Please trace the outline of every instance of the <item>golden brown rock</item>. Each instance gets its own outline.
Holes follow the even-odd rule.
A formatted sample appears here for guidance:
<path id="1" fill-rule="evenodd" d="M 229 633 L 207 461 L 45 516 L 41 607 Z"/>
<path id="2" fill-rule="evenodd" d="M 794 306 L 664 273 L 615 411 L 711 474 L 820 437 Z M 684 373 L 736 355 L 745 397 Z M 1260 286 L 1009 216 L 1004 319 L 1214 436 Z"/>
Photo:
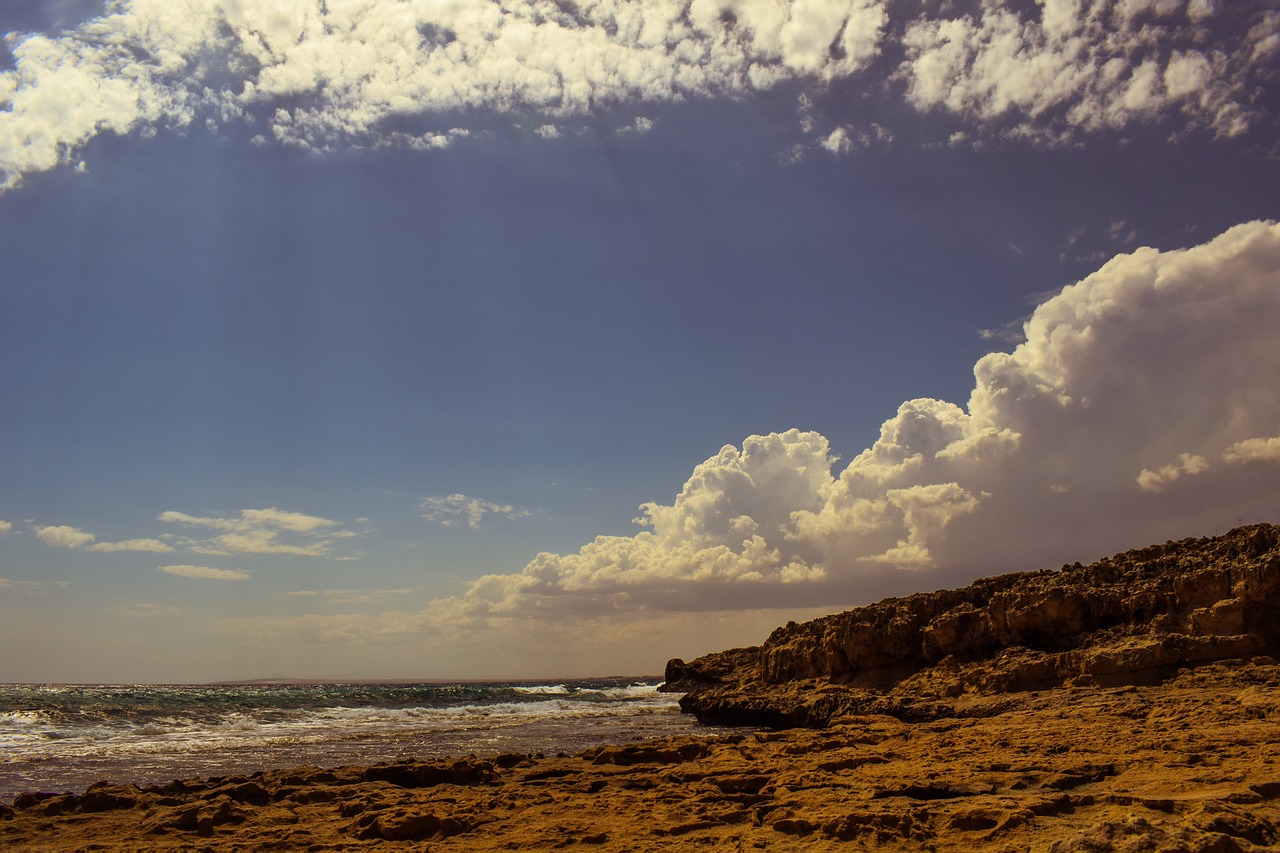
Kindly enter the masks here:
<path id="1" fill-rule="evenodd" d="M 1155 686 L 1079 687 L 966 698 L 968 716 L 914 723 L 881 714 L 839 718 L 823 729 L 793 729 L 598 748 L 572 757 L 516 756 L 325 770 L 306 768 L 151 787 L 96 785 L 83 795 L 19 796 L 11 810 L 0 808 L 0 850 L 327 850 L 428 849 L 436 851 L 539 850 L 580 847 L 610 851 L 730 850 L 1045 851 L 1261 851 L 1280 847 L 1280 665 L 1261 660 L 1201 666 Z"/>
<path id="2" fill-rule="evenodd" d="M 769 850 L 993 851 L 1247 853 L 1280 848 L 1280 664 L 1268 656 L 1280 637 L 1278 529 L 1259 524 L 1213 540 L 1191 540 L 1135 551 L 1090 566 L 983 580 L 966 589 L 893 600 L 816 622 L 779 629 L 763 646 L 670 665 L 668 673 L 712 717 L 816 726 L 603 747 L 572 756 L 515 755 L 328 769 L 299 768 L 146 787 L 101 783 L 80 794 L 29 793 L 0 808 L 0 850 L 354 850 L 511 851 L 585 847 L 609 851 Z"/>
<path id="3" fill-rule="evenodd" d="M 1218 538 L 1184 540 L 1128 552 L 1085 566 L 1064 566 L 1061 570 L 1017 573 L 984 579 L 962 589 L 916 594 L 777 629 L 758 649 L 741 649 L 668 664 L 668 689 L 685 693 L 681 707 L 708 722 L 763 725 L 822 725 L 839 714 L 877 711 L 913 721 L 955 715 L 957 696 L 1041 689 L 1071 684 L 1111 686 L 1158 683 L 1188 665 L 1280 652 L 1280 528 L 1263 524 L 1240 528 Z"/>

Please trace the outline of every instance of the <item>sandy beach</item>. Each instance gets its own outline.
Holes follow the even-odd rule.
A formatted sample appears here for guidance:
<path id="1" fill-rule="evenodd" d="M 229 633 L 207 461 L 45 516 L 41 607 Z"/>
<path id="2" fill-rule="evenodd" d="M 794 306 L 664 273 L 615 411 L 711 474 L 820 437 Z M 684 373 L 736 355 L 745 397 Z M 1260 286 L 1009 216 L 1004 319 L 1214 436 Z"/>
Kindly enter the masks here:
<path id="1" fill-rule="evenodd" d="M 822 729 L 747 732 L 598 748 L 571 756 L 510 755 L 331 769 L 304 768 L 149 787 L 101 785 L 77 795 L 25 794 L 0 811 L 0 846 L 12 850 L 210 849 L 347 850 L 397 848 L 449 851 L 536 850 L 575 847 L 616 851 L 812 849 L 1074 851 L 1131 850 L 1246 851 L 1273 849 L 1280 840 L 1280 667 L 1267 658 L 1191 669 L 1161 686 L 1059 689 L 974 700 L 960 717 L 913 724 L 888 716 L 848 716 Z"/>

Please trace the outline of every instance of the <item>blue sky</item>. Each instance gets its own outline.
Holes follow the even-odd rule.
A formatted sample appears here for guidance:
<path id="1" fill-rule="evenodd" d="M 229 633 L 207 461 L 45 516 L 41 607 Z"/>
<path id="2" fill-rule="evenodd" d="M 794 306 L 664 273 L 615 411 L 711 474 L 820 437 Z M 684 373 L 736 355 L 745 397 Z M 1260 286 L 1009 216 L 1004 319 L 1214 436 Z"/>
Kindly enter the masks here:
<path id="1" fill-rule="evenodd" d="M 1280 512 L 1280 405 L 1272 389 L 1280 358 L 1280 232 L 1277 228 L 1280 14 L 1261 3 L 1156 2 L 932 3 L 637 0 L 617 3 L 239 2 L 8 3 L 0 19 L 0 400 L 0 642 L 27 651 L 0 664 L 0 680 L 177 681 L 264 677 L 538 677 L 659 671 L 666 659 L 757 641 L 780 622 L 1002 571 L 1060 565 L 1171 537 L 1209 534 Z"/>

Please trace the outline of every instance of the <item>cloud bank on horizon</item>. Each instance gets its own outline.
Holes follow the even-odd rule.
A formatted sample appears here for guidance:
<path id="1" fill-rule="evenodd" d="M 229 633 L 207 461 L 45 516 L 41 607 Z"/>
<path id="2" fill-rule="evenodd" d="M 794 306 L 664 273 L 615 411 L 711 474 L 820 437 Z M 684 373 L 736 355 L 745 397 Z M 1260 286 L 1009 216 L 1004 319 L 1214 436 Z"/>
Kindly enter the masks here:
<path id="1" fill-rule="evenodd" d="M 1161 536 L 1173 518 L 1180 536 L 1190 523 L 1221 524 L 1277 500 L 1275 486 L 1280 460 L 1280 399 L 1274 392 L 1280 364 L 1280 223 L 1244 223 L 1194 248 L 1163 252 L 1148 248 L 1121 255 L 1037 307 L 1024 326 L 1025 340 L 1009 353 L 991 353 L 974 364 L 975 385 L 966 407 L 931 398 L 906 401 L 883 425 L 878 440 L 833 474 L 833 454 L 825 436 L 798 430 L 752 436 L 698 465 L 671 505 L 647 503 L 639 520 L 649 529 L 631 537 L 601 536 L 571 555 L 541 554 L 519 573 L 482 577 L 460 598 L 437 601 L 422 616 L 430 624 L 645 611 L 718 610 L 770 601 L 779 606 L 862 601 L 873 590 L 900 595 L 925 583 L 1031 568 Z"/>
<path id="2" fill-rule="evenodd" d="M 85 145 L 100 134 L 149 134 L 193 126 L 248 127 L 256 139 L 320 150 L 387 144 L 443 148 L 473 133 L 466 125 L 473 111 L 541 115 L 533 132 L 547 139 L 561 135 L 555 122 L 613 105 L 663 102 L 765 91 L 792 80 L 817 91 L 839 84 L 958 120 L 951 142 L 990 137 L 1063 145 L 1088 134 L 1163 121 L 1225 137 L 1237 137 L 1269 117 L 1263 100 L 1280 75 L 1280 12 L 1265 4 L 1183 0 L 1044 0 L 1039 5 L 990 1 L 905 3 L 876 0 L 586 0 L 582 2 L 393 0 L 111 0 L 100 15 L 58 34 L 8 33 L 9 69 L 0 72 L 0 188 L 12 188 L 25 176 L 76 162 Z M 858 140 L 892 137 L 883 125 L 819 127 L 806 115 L 800 122 L 812 146 L 846 154 Z"/>
<path id="3" fill-rule="evenodd" d="M 1273 204 L 1241 208 L 1207 192 L 1213 220 L 1163 222 L 1159 240 L 1140 207 L 1168 197 L 1135 180 L 1114 195 L 1098 191 L 1117 169 L 1101 157 L 1085 225 L 1064 214 L 1038 230 L 1039 244 L 999 232 L 987 271 L 1029 251 L 1070 264 L 1070 286 L 1051 269 L 1026 323 L 982 334 L 1012 350 L 983 355 L 953 391 L 895 391 L 870 406 L 855 385 L 827 390 L 853 373 L 841 350 L 809 386 L 855 400 L 838 411 L 889 419 L 849 449 L 817 432 L 785 428 L 801 420 L 786 406 L 697 435 L 698 454 L 759 429 L 697 465 L 672 501 L 644 503 L 636 535 L 596 536 L 595 521 L 496 561 L 474 543 L 555 526 L 538 487 L 504 492 L 510 460 L 477 477 L 418 466 L 402 483 L 378 482 L 362 493 L 345 480 L 263 496 L 204 498 L 200 490 L 139 498 L 149 530 L 76 506 L 7 504 L 0 535 L 15 556 L 0 589 L 49 598 L 44 613 L 106 612 L 130 619 L 184 619 L 204 632 L 189 647 L 276 667 L 359 675 L 385 651 L 440 649 L 431 677 L 486 675 L 476 665 L 598 674 L 604 655 L 640 672 L 659 646 L 679 654 L 750 639 L 785 619 L 1007 571 L 1042 567 L 1275 515 L 1280 456 L 1280 226 L 1270 220 Z M 948 168 L 987 147 L 1055 149 L 1009 170 L 1009 183 L 1081 151 L 1135 149 L 1158 133 L 1188 172 L 1200 147 L 1176 144 L 1191 134 L 1273 168 L 1280 74 L 1280 10 L 1270 3 L 1181 0 L 113 0 L 61 32 L 9 32 L 0 46 L 0 195 L 51 169 L 92 169 L 95 138 L 202 132 L 301 152 L 442 149 L 513 133 L 536 155 L 600 121 L 654 141 L 671 103 L 750 98 L 768 121 L 767 180 L 802 172 L 788 164 L 811 155 L 828 177 L 867 149 L 888 169 L 892 151 L 934 145 Z M 910 216 L 879 258 L 821 252 L 843 237 L 834 225 L 805 273 L 839 271 L 804 293 L 849 310 L 885 280 L 917 274 L 885 260 L 958 237 Z M 433 351 L 409 345 L 360 366 L 394 371 L 406 395 L 431 396 L 414 374 Z M 920 348 L 885 332 L 857 356 L 894 379 Z M 162 603 L 82 604 L 132 571 Z M 133 622 L 113 622 L 102 660 L 127 660 L 119 650 L 146 637 Z M 789 378 L 806 369 L 788 350 L 809 328 L 799 322 L 770 354 Z M 716 259 L 670 241 L 709 271 L 713 289 L 734 283 Z M 597 412 L 571 409 L 544 427 L 558 438 Z M 961 283 L 1001 318 L 1008 292 L 977 293 L 973 276 Z M 949 286 L 944 259 L 918 273 L 936 293 Z M 14 302 L 13 325 L 33 323 L 47 302 Z M 779 115 L 799 142 L 771 160 Z M 462 468 L 504 439 L 470 436 Z M 377 290 L 376 246 L 351 250 Z M 1032 181 L 1001 215 L 1045 202 Z M 794 257 L 761 248 L 762 267 L 792 271 Z M 112 287 L 62 270 L 69 293 Z M 913 171 L 901 205 L 930 204 Z M 29 388 L 13 407 L 60 412 Z M 1185 189 L 1184 208 L 1220 176 L 1205 174 Z M 367 556 L 356 544 L 380 550 L 355 579 L 339 571 Z M 80 560 L 76 582 L 52 580 L 61 561 Z M 455 280 L 418 281 L 416 265 L 410 279 L 429 298 Z M 471 257 L 440 239 L 441 252 L 471 273 Z M 621 209 L 602 204 L 565 219 L 568 225 Z M 1087 229 L 1118 255 L 1107 261 L 1098 245 L 1077 244 Z M 766 396 L 747 371 L 725 380 Z M 35 262 L 24 273 L 34 294 L 46 265 Z M 632 352 L 670 345 L 660 329 Z M 403 417 L 398 398 L 368 419 Z M 914 311 L 905 288 L 885 310 Z M 662 195 L 645 215 L 689 200 Z M 78 583 L 87 598 L 53 598 Z M 617 431 L 607 412 L 592 428 Z M 653 491 L 626 497 L 624 513 Z M 415 453 L 412 441 L 386 453 Z"/>
<path id="4" fill-rule="evenodd" d="M 632 536 L 600 536 L 573 553 L 541 553 L 519 572 L 481 576 L 456 597 L 435 599 L 424 611 L 228 620 L 224 624 L 266 646 L 301 642 L 306 648 L 363 648 L 427 637 L 447 648 L 486 643 L 496 655 L 518 637 L 529 664 L 572 648 L 633 647 L 669 630 L 682 636 L 773 624 L 780 609 L 832 608 L 1012 570 L 1046 567 L 1192 531 L 1226 527 L 1275 505 L 1280 461 L 1280 398 L 1274 393 L 1280 358 L 1280 222 L 1256 221 L 1236 226 L 1198 246 L 1170 251 L 1142 248 L 1113 257 L 1095 272 L 1043 301 L 1023 324 L 1024 340 L 1009 352 L 993 352 L 976 361 L 974 386 L 965 406 L 931 397 L 906 401 L 883 423 L 878 440 L 840 467 L 826 436 L 796 429 L 749 437 L 698 464 L 672 503 L 642 505 L 642 531 Z M 242 559 L 255 555 L 333 558 L 334 542 L 363 535 L 334 520 L 273 507 L 207 516 L 165 510 L 156 521 L 198 533 L 102 543 L 77 526 L 26 524 L 28 533 L 53 548 L 166 553 L 177 551 Z M 460 494 L 424 499 L 418 508 L 425 521 L 479 527 L 488 517 L 527 518 L 530 511 Z M 254 571 L 171 561 L 156 570 L 192 581 L 254 582 Z M 322 596 L 333 602 L 374 602 L 397 598 L 407 590 L 327 590 Z M 0 586 L 40 592 L 44 585 L 0 580 Z M 15 524 L 0 520 L 0 534 L 14 535 Z"/>

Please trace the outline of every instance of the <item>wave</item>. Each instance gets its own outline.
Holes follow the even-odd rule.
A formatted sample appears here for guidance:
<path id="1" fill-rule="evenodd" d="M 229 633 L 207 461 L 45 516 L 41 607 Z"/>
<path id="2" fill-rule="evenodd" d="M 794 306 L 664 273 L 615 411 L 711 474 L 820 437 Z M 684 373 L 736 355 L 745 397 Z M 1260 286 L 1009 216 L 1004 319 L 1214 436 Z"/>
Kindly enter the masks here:
<path id="1" fill-rule="evenodd" d="M 598 700 L 622 701 L 647 697 L 657 693 L 658 684 L 637 682 L 625 685 L 602 685 L 595 683 L 576 684 L 516 685 L 512 687 L 513 691 L 522 695 L 537 696 L 571 696 L 585 701 Z"/>
<path id="2" fill-rule="evenodd" d="M 676 710 L 676 698 L 656 691 L 657 684 L 618 680 L 547 684 L 427 685 L 336 685 L 225 687 L 83 687 L 34 690 L 0 686 L 0 703 L 11 707 L 0 711 L 0 764 L 41 761 L 264 749 L 290 745 L 319 745 L 357 742 L 410 743 L 459 735 L 512 730 L 525 726 L 574 726 L 574 722 L 611 717 L 623 719 Z"/>
<path id="3" fill-rule="evenodd" d="M 48 720 L 44 712 L 36 710 L 17 710 L 13 711 L 0 712 L 0 729 L 8 729 L 14 727 L 27 727 L 47 724 Z"/>

